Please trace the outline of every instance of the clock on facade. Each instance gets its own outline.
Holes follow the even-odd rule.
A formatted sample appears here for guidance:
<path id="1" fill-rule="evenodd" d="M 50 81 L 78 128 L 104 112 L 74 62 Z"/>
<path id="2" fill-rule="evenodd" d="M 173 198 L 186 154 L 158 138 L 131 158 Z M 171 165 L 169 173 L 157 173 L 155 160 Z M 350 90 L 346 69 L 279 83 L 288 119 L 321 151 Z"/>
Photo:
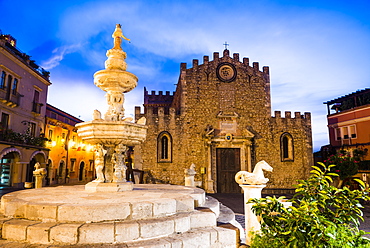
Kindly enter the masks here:
<path id="1" fill-rule="evenodd" d="M 217 77 L 222 81 L 227 82 L 231 82 L 235 80 L 236 76 L 236 71 L 235 66 L 230 63 L 226 63 L 226 62 L 218 65 L 216 72 L 217 73 Z"/>

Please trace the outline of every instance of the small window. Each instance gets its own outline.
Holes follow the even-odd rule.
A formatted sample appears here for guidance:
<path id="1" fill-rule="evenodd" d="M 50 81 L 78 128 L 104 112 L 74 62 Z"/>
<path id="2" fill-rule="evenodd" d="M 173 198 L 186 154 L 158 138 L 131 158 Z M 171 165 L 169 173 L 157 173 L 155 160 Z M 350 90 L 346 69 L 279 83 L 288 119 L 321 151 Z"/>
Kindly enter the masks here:
<path id="1" fill-rule="evenodd" d="M 76 170 L 75 169 L 76 159 L 74 158 L 70 160 L 70 165 L 71 163 L 70 168 L 72 172 Z"/>
<path id="2" fill-rule="evenodd" d="M 339 128 L 335 128 L 335 136 L 336 140 L 341 140 L 341 129 Z"/>
<path id="3" fill-rule="evenodd" d="M 6 131 L 8 129 L 9 125 L 9 114 L 3 113 L 2 112 L 1 119 L 1 127 L 3 131 Z"/>
<path id="4" fill-rule="evenodd" d="M 284 161 L 294 161 L 294 153 L 293 140 L 292 136 L 288 133 L 284 133 L 281 137 L 280 141 L 281 153 L 281 160 Z"/>
<path id="5" fill-rule="evenodd" d="M 36 90 L 35 89 L 34 94 L 32 109 L 32 113 L 33 112 L 40 114 L 41 112 L 41 108 L 42 104 L 39 103 L 40 92 Z"/>
<path id="6" fill-rule="evenodd" d="M 0 83 L 0 89 L 4 89 L 5 88 L 6 78 L 6 74 L 3 70 L 2 73 Z"/>
<path id="7" fill-rule="evenodd" d="M 355 125 L 352 125 L 349 127 L 350 133 L 351 138 L 357 138 L 356 127 Z"/>
<path id="8" fill-rule="evenodd" d="M 53 137 L 53 131 L 51 128 L 48 133 L 48 138 L 51 140 Z"/>
<path id="9" fill-rule="evenodd" d="M 169 133 L 167 132 L 163 132 L 158 136 L 157 145 L 158 162 L 171 162 L 172 160 L 172 139 Z"/>
<path id="10" fill-rule="evenodd" d="M 8 81 L 7 85 L 4 85 L 4 89 L 5 88 L 9 87 L 10 88 L 12 83 L 13 77 L 10 75 L 8 75 L 8 80 L 6 81 Z"/>
<path id="11" fill-rule="evenodd" d="M 36 136 L 36 124 L 31 122 L 29 122 L 29 128 L 28 126 L 29 130 L 29 134 L 34 137 Z"/>
<path id="12" fill-rule="evenodd" d="M 13 82 L 12 88 L 11 91 L 12 89 L 12 94 L 15 95 L 17 94 L 18 81 L 19 80 L 15 78 Z"/>
<path id="13" fill-rule="evenodd" d="M 342 130 L 343 135 L 343 139 L 349 139 L 349 136 L 348 127 L 343 127 Z"/>

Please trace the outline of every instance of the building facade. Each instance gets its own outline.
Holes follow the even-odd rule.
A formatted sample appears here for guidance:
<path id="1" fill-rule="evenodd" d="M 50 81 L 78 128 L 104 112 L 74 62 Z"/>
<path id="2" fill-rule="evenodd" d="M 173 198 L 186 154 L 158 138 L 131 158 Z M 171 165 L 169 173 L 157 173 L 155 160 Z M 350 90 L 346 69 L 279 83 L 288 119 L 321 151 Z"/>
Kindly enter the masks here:
<path id="1" fill-rule="evenodd" d="M 370 153 L 368 152 L 370 149 L 370 88 L 362 90 L 325 102 L 328 113 L 327 117 L 330 145 L 322 148 L 330 153 L 340 150 L 346 150 L 352 153 L 354 150 L 362 152 L 361 153 L 360 171 L 368 173 L 370 170 Z"/>
<path id="2" fill-rule="evenodd" d="M 46 136 L 49 140 L 46 145 L 50 149 L 47 167 L 46 185 L 72 183 L 91 181 L 95 179 L 94 160 L 94 147 L 88 144 L 85 144 L 77 134 L 77 130 L 74 125 L 83 121 L 49 104 L 48 103 L 46 109 L 45 132 Z"/>
<path id="3" fill-rule="evenodd" d="M 197 172 L 196 177 L 197 185 L 203 188 L 210 193 L 216 192 L 221 193 L 240 192 L 240 188 L 234 180 L 235 175 L 239 170 L 252 171 L 257 162 L 264 160 L 274 168 L 274 172 L 266 174 L 270 180 L 267 187 L 271 189 L 291 189 L 296 180 L 306 178 L 313 163 L 312 151 L 311 114 L 295 112 L 293 116 L 287 111 L 283 118 L 280 111 L 275 111 L 275 116 L 271 116 L 270 81 L 269 68 L 265 67 L 260 71 L 258 62 L 254 62 L 250 67 L 248 58 L 239 59 L 239 54 L 229 55 L 229 50 L 225 49 L 221 58 L 216 51 L 211 62 L 208 56 L 204 56 L 202 65 L 195 59 L 190 69 L 182 62 L 180 69 L 180 74 L 176 90 L 173 94 L 144 90 L 144 110 L 142 114 L 140 106 L 135 108 L 135 116 L 136 120 L 143 116 L 147 117 L 148 132 L 146 140 L 141 146 L 135 147 L 135 167 L 146 171 L 151 181 L 178 184 L 184 184 L 184 171 L 194 164 Z"/>
<path id="4" fill-rule="evenodd" d="M 16 46 L 16 40 L 9 35 L 0 35 L 0 118 L 1 125 L 0 128 L 0 186 L 10 186 L 22 188 L 25 182 L 33 182 L 33 172 L 35 163 L 39 162 L 42 167 L 46 167 L 49 150 L 44 146 L 45 142 L 44 131 L 45 115 L 48 86 L 51 84 L 49 80 L 49 73 L 41 68 L 26 54 L 20 51 Z"/>

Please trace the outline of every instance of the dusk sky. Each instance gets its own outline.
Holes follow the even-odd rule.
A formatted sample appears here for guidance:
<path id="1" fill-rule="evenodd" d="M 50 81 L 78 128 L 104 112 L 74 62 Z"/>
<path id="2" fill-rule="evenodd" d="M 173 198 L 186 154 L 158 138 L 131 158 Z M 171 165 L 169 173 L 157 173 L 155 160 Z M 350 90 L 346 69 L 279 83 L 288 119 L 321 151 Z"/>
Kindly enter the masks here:
<path id="1" fill-rule="evenodd" d="M 328 138 L 326 118 L 327 111 L 324 102 L 358 90 L 370 87 L 370 0 L 356 1 L 328 1 L 228 0 L 198 1 L 142 0 L 99 0 L 93 1 L 65 0 L 61 1 L 53 0 L 0 0 L 0 29 L 3 34 L 9 34 L 17 39 L 17 48 L 31 56 L 36 63 L 51 72 L 51 80 L 52 84 L 49 88 L 48 103 L 85 121 L 91 120 L 94 108 L 104 113 L 106 108 L 105 93 L 93 84 L 93 73 L 104 68 L 106 50 L 112 48 L 113 41 L 111 36 L 117 23 L 121 23 L 124 35 L 131 39 L 131 43 L 124 42 L 122 46 L 127 55 L 128 70 L 139 77 L 138 87 L 126 95 L 125 107 L 127 116 L 133 116 L 134 106 L 143 106 L 143 88 L 150 90 L 174 91 L 179 76 L 180 62 L 186 62 L 190 68 L 193 59 L 198 59 L 201 64 L 204 55 L 209 55 L 211 60 L 214 52 L 222 53 L 226 41 L 229 45 L 230 54 L 239 53 L 241 59 L 247 56 L 251 62 L 259 62 L 260 66 L 270 66 L 272 116 L 275 110 L 290 111 L 311 112 L 313 133 L 314 151 L 320 150 L 320 146 L 328 144 Z"/>

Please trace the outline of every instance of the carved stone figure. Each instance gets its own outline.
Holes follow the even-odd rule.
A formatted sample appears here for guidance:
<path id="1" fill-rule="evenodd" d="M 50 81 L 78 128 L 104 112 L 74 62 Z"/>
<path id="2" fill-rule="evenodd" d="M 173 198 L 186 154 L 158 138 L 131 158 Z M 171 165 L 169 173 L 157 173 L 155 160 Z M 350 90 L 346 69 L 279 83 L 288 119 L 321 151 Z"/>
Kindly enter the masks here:
<path id="1" fill-rule="evenodd" d="M 145 117 L 141 117 L 137 122 L 137 124 L 140 124 L 145 125 L 146 123 L 146 118 Z"/>
<path id="2" fill-rule="evenodd" d="M 121 121 L 124 116 L 124 110 L 123 106 L 124 98 L 123 94 L 119 92 L 108 92 L 106 95 L 107 100 L 109 107 L 106 114 L 105 119 L 108 121 Z"/>
<path id="3" fill-rule="evenodd" d="M 101 112 L 99 110 L 95 109 L 93 113 L 93 120 L 101 120 Z"/>
<path id="4" fill-rule="evenodd" d="M 107 151 L 105 150 L 101 144 L 99 144 L 96 146 L 95 159 L 95 166 L 96 174 L 97 178 L 93 181 L 96 182 L 105 182 L 105 177 L 103 172 L 104 166 L 104 157 Z"/>
<path id="5" fill-rule="evenodd" d="M 271 172 L 273 169 L 268 163 L 263 160 L 259 162 L 258 162 L 255 167 L 252 173 L 245 171 L 239 171 L 235 176 L 235 180 L 238 184 L 242 184 L 257 185 L 266 184 L 269 180 L 270 179 L 264 177 L 263 170 L 265 170 Z"/>
<path id="6" fill-rule="evenodd" d="M 195 186 L 194 177 L 196 173 L 195 168 L 195 167 L 194 163 L 192 163 L 189 169 L 186 169 L 184 170 L 185 174 L 185 186 L 189 186 L 193 187 Z"/>
<path id="7" fill-rule="evenodd" d="M 126 171 L 127 167 L 125 164 L 125 152 L 127 151 L 127 147 L 122 144 L 120 144 L 116 146 L 115 151 L 112 156 L 111 160 L 114 167 L 114 177 L 113 181 L 116 182 L 126 182 Z"/>
<path id="8" fill-rule="evenodd" d="M 121 46 L 122 38 L 124 38 L 124 39 L 129 41 L 131 40 L 127 38 L 123 35 L 122 31 L 121 26 L 120 24 L 116 24 L 116 27 L 114 33 L 113 32 L 112 36 L 114 39 L 114 45 L 113 49 L 118 49 L 122 50 Z"/>
<path id="9" fill-rule="evenodd" d="M 46 169 L 45 168 L 41 168 L 41 166 L 39 162 L 37 162 L 34 167 L 35 167 L 35 171 L 34 169 L 33 174 L 35 178 L 35 188 L 41 188 L 42 186 L 42 181 L 44 177 L 47 173 Z"/>

